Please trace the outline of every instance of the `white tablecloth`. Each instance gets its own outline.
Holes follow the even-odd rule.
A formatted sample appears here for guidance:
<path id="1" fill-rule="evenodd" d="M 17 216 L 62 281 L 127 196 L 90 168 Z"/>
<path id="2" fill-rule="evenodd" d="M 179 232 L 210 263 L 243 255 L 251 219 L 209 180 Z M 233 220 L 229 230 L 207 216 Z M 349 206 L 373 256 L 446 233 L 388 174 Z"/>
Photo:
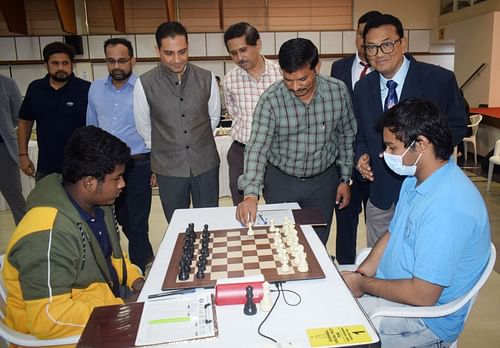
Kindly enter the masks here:
<path id="1" fill-rule="evenodd" d="M 302 301 L 298 306 L 292 307 L 284 304 L 282 297 L 261 331 L 281 342 L 281 347 L 310 347 L 305 329 L 360 325 L 364 326 L 374 342 L 378 342 L 377 334 L 346 286 L 322 244 L 310 225 L 301 227 L 325 274 L 325 279 L 286 282 L 283 288 L 293 290 L 300 294 Z M 218 208 L 188 209 L 176 210 L 166 233 L 161 243 L 153 265 L 137 301 L 147 301 L 148 295 L 160 292 L 164 278 L 178 234 L 184 231 L 188 223 L 193 222 L 197 230 L 206 223 L 211 230 L 237 228 L 242 226 L 235 218 L 235 207 L 222 207 Z M 217 306 L 217 316 L 219 331 L 219 336 L 213 340 L 158 346 L 173 347 L 216 348 L 224 347 L 253 348 L 265 348 L 271 342 L 258 335 L 257 328 L 267 313 L 259 311 L 255 316 L 247 316 L 243 314 L 243 305 Z M 259 206 L 259 209 L 286 209 L 299 208 L 297 203 Z M 296 297 L 287 292 L 287 299 L 293 303 Z M 198 289 L 197 291 L 213 291 L 213 289 Z M 294 345 L 287 345 L 290 341 Z M 276 293 L 272 293 L 273 299 Z"/>
<path id="2" fill-rule="evenodd" d="M 25 199 L 31 191 L 35 185 L 35 179 L 26 175 L 21 171 L 21 181 L 23 194 Z M 35 168 L 37 164 L 38 152 L 37 141 L 29 141 L 28 151 L 30 158 L 34 164 Z M 5 210 L 9 208 L 4 198 L 0 192 L 0 210 Z"/>

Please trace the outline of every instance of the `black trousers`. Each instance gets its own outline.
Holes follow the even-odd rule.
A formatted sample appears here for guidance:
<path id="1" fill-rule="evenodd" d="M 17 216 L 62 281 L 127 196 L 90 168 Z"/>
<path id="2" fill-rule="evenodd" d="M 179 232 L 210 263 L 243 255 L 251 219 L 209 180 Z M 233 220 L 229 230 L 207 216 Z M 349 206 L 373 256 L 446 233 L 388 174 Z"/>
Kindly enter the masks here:
<path id="1" fill-rule="evenodd" d="M 126 187 L 115 202 L 117 217 L 118 221 L 129 241 L 129 255 L 131 262 L 137 265 L 144 271 L 148 261 L 154 256 L 148 233 L 149 229 L 149 224 L 148 222 L 150 213 L 152 196 L 152 190 L 150 184 L 151 173 L 150 158 L 144 159 L 132 160 L 127 164 L 124 179 L 126 183 Z"/>
<path id="2" fill-rule="evenodd" d="M 229 184 L 233 203 L 236 207 L 244 198 L 243 191 L 238 189 L 238 178 L 243 174 L 244 168 L 244 157 L 245 145 L 238 142 L 233 141 L 231 145 L 227 154 L 227 158 L 229 167 Z"/>
<path id="3" fill-rule="evenodd" d="M 366 205 L 369 194 L 369 184 L 366 182 L 362 182 L 355 179 L 355 176 L 353 172 L 353 184 L 351 187 L 351 197 L 350 204 L 346 207 L 342 209 L 338 209 L 338 206 L 335 206 L 336 222 L 336 252 L 335 256 L 339 264 L 354 264 L 356 255 L 356 251 L 357 229 L 359 221 L 359 215 L 362 210 L 362 205 L 364 206 L 366 212 Z"/>
<path id="4" fill-rule="evenodd" d="M 173 214 L 176 209 L 188 209 L 192 200 L 192 208 L 214 207 L 218 207 L 219 189 L 219 166 L 208 171 L 197 176 L 187 177 L 177 177 L 157 175 L 160 197 L 162 205 L 167 221 L 170 222 Z"/>
<path id="5" fill-rule="evenodd" d="M 266 203 L 272 204 L 275 203 L 298 202 L 302 208 L 320 208 L 327 222 L 326 227 L 315 227 L 315 230 L 323 244 L 326 245 L 329 235 L 334 210 L 336 193 L 338 185 L 338 175 L 334 164 L 322 173 L 318 175 L 308 178 L 299 178 L 285 174 L 273 165 L 268 164 L 265 176 L 263 193 Z"/>

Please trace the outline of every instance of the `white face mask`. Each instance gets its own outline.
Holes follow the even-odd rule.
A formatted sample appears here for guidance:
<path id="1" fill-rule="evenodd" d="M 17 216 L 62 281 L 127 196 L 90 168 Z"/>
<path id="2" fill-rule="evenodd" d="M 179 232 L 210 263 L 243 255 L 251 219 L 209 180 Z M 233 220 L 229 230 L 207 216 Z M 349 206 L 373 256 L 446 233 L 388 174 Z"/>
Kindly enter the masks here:
<path id="1" fill-rule="evenodd" d="M 422 153 L 421 152 L 419 156 L 415 162 L 413 166 L 408 166 L 403 164 L 403 157 L 409 150 L 413 145 L 415 141 L 413 141 L 410 145 L 404 152 L 402 155 L 398 155 L 387 153 L 389 152 L 384 152 L 384 160 L 388 167 L 394 172 L 399 175 L 406 176 L 414 176 L 416 171 L 418 162 L 421 157 Z"/>

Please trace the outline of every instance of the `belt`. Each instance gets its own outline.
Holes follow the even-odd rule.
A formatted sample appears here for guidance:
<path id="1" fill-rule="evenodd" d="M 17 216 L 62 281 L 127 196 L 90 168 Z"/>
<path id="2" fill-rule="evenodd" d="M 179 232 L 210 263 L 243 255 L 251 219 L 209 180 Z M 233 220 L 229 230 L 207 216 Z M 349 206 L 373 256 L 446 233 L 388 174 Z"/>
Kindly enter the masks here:
<path id="1" fill-rule="evenodd" d="M 247 147 L 246 146 L 246 145 L 242 143 L 235 140 L 233 140 L 233 144 L 234 143 L 239 146 L 243 148 Z"/>
<path id="2" fill-rule="evenodd" d="M 297 176 L 285 173 L 279 168 L 269 163 L 269 164 L 281 173 L 287 176 L 300 180 L 306 180 L 314 178 L 323 174 L 329 170 L 333 167 L 333 164 L 327 168 L 323 171 L 317 174 L 311 176 L 305 177 Z"/>
<path id="3" fill-rule="evenodd" d="M 148 160 L 150 157 L 150 153 L 143 153 L 141 154 L 131 155 L 130 158 L 131 161 L 139 161 Z"/>

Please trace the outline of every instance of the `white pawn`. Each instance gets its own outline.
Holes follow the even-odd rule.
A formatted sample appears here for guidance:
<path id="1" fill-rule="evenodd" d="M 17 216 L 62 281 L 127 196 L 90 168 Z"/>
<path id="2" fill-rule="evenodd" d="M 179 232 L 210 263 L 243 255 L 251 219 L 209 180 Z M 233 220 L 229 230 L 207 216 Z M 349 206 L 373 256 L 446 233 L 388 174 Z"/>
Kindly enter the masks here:
<path id="1" fill-rule="evenodd" d="M 303 254 L 299 261 L 298 270 L 300 272 L 308 272 L 309 268 L 308 269 L 308 264 L 304 255 Z"/>
<path id="2" fill-rule="evenodd" d="M 274 219 L 272 219 L 270 220 L 270 224 L 269 231 L 272 232 L 276 232 L 276 229 Z"/>
<path id="3" fill-rule="evenodd" d="M 265 280 L 263 283 L 263 296 L 260 303 L 260 310 L 263 312 L 268 312 L 270 311 L 272 307 L 272 303 L 269 283 Z"/>
<path id="4" fill-rule="evenodd" d="M 247 235 L 252 236 L 254 236 L 254 232 L 252 228 L 252 223 L 249 222 L 248 225 L 248 230 Z"/>
<path id="5" fill-rule="evenodd" d="M 281 271 L 284 273 L 288 273 L 290 270 L 289 264 L 288 264 L 288 260 L 286 260 L 287 262 L 283 262 L 282 266 L 281 267 Z"/>

